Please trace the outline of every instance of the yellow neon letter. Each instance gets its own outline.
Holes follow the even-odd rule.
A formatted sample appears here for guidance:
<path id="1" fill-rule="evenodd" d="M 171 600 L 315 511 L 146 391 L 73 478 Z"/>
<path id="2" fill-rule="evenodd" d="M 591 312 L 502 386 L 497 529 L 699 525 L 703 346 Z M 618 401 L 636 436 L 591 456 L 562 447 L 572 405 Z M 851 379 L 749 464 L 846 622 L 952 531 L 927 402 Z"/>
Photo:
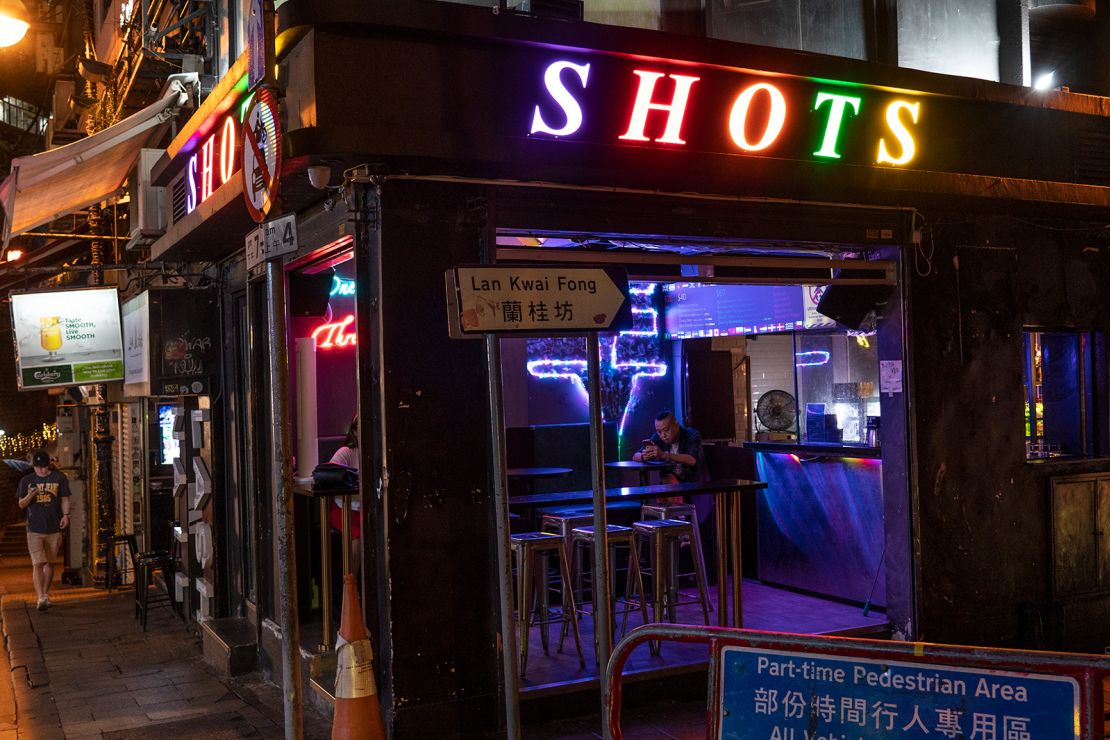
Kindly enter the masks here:
<path id="1" fill-rule="evenodd" d="M 738 147 L 746 151 L 760 151 L 771 145 L 783 128 L 786 112 L 786 104 L 783 94 L 775 87 L 766 83 L 759 83 L 746 88 L 736 99 L 729 118 L 729 129 L 731 137 Z M 754 144 L 748 142 L 745 130 L 746 121 L 751 102 L 755 94 L 761 91 L 767 92 L 770 100 L 770 109 L 762 138 Z"/>
<path id="2" fill-rule="evenodd" d="M 912 122 L 916 123 L 918 119 L 920 103 L 911 103 L 899 100 L 895 100 L 888 105 L 885 118 L 888 126 L 902 148 L 901 156 L 896 158 L 890 155 L 885 144 L 885 140 L 881 138 L 879 144 L 877 162 L 898 165 L 906 164 L 912 160 L 915 155 L 915 142 L 912 135 L 898 115 L 903 110 L 908 111 Z"/>

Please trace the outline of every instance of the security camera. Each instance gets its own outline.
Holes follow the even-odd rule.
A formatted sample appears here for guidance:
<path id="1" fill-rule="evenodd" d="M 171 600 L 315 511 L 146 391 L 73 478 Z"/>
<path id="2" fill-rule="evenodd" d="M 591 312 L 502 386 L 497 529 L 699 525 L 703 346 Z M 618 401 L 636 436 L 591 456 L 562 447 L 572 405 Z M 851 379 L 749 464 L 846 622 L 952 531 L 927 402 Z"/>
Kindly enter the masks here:
<path id="1" fill-rule="evenodd" d="M 329 184 L 331 175 L 331 167 L 325 164 L 317 164 L 306 167 L 309 181 L 312 186 L 317 189 L 323 190 L 327 188 Z"/>

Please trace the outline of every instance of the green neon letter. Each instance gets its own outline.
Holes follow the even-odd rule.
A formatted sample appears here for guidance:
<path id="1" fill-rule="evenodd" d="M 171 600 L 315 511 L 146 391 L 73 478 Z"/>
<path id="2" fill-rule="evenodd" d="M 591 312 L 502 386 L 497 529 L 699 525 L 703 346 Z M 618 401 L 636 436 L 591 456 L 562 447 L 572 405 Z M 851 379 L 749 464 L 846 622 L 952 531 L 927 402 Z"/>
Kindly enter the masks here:
<path id="1" fill-rule="evenodd" d="M 836 150 L 838 136 L 843 122 L 846 104 L 851 106 L 853 115 L 858 115 L 861 98 L 831 93 L 819 92 L 815 101 L 814 110 L 818 110 L 826 102 L 830 102 L 830 109 L 821 148 L 813 153 L 817 156 L 837 159 L 841 156 Z"/>

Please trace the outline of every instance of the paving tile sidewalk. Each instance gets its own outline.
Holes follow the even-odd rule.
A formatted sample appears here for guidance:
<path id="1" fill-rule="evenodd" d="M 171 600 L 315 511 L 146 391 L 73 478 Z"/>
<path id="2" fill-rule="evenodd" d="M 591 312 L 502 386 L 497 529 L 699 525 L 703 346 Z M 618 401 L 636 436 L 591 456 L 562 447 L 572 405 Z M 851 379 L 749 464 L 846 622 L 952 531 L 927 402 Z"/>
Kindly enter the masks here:
<path id="1" fill-rule="evenodd" d="M 231 737 L 283 738 L 281 691 L 256 675 L 237 680 L 222 677 L 202 660 L 200 642 L 169 609 L 152 609 L 145 634 L 134 616 L 134 601 L 130 590 L 108 594 L 102 590 L 56 586 L 50 595 L 55 606 L 44 612 L 36 611 L 28 559 L 5 558 L 0 567 L 0 616 L 11 683 L 0 678 L 0 740 L 111 738 L 150 736 L 214 738 Z M 305 737 L 330 738 L 330 723 L 306 706 L 305 711 Z"/>

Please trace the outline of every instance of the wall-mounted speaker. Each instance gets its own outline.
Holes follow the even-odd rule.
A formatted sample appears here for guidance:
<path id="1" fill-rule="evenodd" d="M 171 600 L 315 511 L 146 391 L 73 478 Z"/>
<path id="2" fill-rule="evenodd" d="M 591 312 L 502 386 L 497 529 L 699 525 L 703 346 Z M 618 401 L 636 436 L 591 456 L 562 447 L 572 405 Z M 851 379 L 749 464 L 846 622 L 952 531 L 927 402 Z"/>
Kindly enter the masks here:
<path id="1" fill-rule="evenodd" d="M 834 320 L 838 323 L 853 329 L 858 329 L 870 311 L 883 304 L 889 299 L 892 285 L 850 285 L 830 284 L 824 292 L 816 308 L 817 312 Z M 835 271 L 834 277 L 844 279 L 875 277 L 873 271 L 843 269 Z"/>
<path id="2" fill-rule="evenodd" d="M 325 270 L 319 273 L 310 274 L 291 272 L 288 277 L 289 301 L 289 311 L 291 316 L 321 317 L 325 316 L 328 306 L 333 282 L 333 273 L 329 270 Z"/>

